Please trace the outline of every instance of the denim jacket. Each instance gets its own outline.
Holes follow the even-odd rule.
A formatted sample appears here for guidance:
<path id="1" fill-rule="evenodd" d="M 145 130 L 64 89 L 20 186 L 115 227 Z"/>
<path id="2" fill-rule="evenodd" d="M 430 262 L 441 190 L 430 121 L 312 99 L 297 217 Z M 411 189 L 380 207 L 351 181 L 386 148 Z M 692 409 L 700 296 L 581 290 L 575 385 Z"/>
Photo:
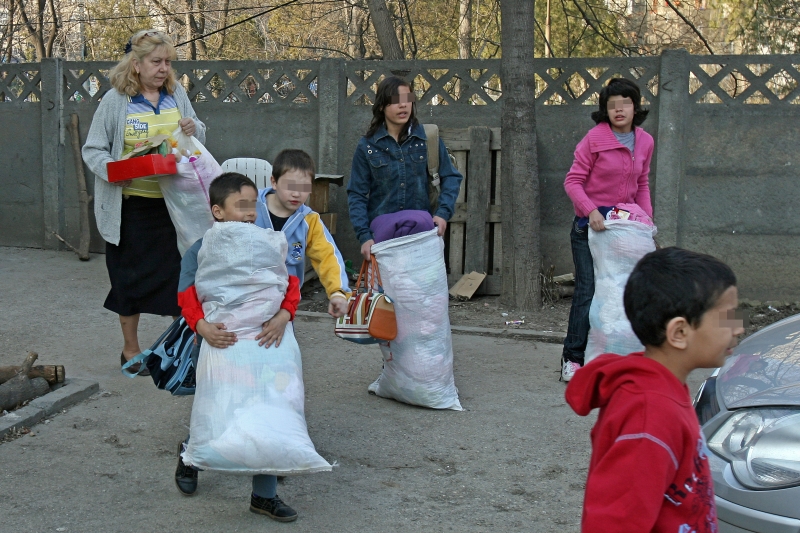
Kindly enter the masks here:
<path id="1" fill-rule="evenodd" d="M 426 137 L 422 126 L 418 124 L 400 146 L 383 125 L 373 136 L 361 138 L 354 154 L 349 182 L 347 187 L 350 218 L 359 241 L 363 243 L 374 238 L 368 225 L 378 216 L 403 210 L 417 210 L 430 211 L 430 204 L 428 196 L 427 153 Z M 438 208 L 433 215 L 448 220 L 452 217 L 463 177 L 452 165 L 443 142 L 439 138 L 439 170 L 441 185 Z"/>

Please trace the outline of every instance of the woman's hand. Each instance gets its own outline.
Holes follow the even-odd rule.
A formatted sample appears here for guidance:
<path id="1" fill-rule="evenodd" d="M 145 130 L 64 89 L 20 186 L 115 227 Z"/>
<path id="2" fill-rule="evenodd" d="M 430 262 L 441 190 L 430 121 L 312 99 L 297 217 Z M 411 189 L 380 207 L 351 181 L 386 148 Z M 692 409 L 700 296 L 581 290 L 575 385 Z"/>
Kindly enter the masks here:
<path id="1" fill-rule="evenodd" d="M 290 312 L 282 308 L 276 315 L 262 325 L 262 331 L 256 336 L 256 340 L 259 340 L 259 346 L 264 346 L 268 349 L 274 341 L 276 348 L 280 346 L 286 327 L 291 318 Z"/>
<path id="2" fill-rule="evenodd" d="M 589 224 L 592 229 L 597 232 L 605 231 L 604 218 L 597 209 L 595 209 L 589 213 Z"/>
<path id="3" fill-rule="evenodd" d="M 373 239 L 371 239 L 367 241 L 361 246 L 361 254 L 365 260 L 369 260 L 371 255 L 371 247 L 375 244 Z"/>
<path id="4" fill-rule="evenodd" d="M 447 221 L 440 217 L 434 216 L 433 221 L 437 229 L 437 233 L 439 237 L 443 236 L 447 227 Z"/>
<path id="5" fill-rule="evenodd" d="M 237 337 L 235 333 L 225 331 L 226 327 L 221 323 L 208 323 L 205 319 L 200 319 L 196 325 L 196 331 L 212 348 L 223 349 L 229 347 L 236 343 Z"/>
<path id="6" fill-rule="evenodd" d="M 182 130 L 185 135 L 189 136 L 193 136 L 196 131 L 196 125 L 193 119 L 188 117 L 181 119 L 178 123 Z"/>
<path id="7" fill-rule="evenodd" d="M 133 180 L 124 180 L 126 181 L 109 182 L 113 185 L 124 188 L 127 187 L 131 186 L 133 182 Z"/>

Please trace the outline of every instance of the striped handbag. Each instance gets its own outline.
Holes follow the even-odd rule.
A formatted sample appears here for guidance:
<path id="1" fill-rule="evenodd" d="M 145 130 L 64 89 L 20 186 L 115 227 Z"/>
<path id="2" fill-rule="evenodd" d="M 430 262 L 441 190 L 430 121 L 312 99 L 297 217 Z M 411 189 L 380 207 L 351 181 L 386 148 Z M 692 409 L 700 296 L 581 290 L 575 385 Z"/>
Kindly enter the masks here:
<path id="1" fill-rule="evenodd" d="M 335 335 L 346 340 L 361 344 L 371 344 L 394 340 L 397 334 L 396 318 L 392 301 L 383 293 L 379 270 L 375 257 L 371 256 L 370 261 L 364 261 L 351 297 L 348 302 L 348 309 L 347 314 L 337 320 L 335 328 Z"/>

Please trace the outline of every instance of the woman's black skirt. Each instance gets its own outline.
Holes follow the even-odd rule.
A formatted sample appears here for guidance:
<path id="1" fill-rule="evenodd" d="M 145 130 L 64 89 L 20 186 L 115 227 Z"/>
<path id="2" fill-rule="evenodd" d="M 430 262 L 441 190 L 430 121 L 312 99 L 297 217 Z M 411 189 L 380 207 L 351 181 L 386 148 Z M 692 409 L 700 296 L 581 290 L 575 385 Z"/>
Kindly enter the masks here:
<path id="1" fill-rule="evenodd" d="M 128 316 L 141 313 L 176 316 L 180 315 L 180 308 L 177 303 L 177 296 L 181 259 L 177 246 L 177 237 L 164 200 L 131 196 L 122 200 L 120 239 L 119 245 L 106 243 L 106 262 L 111 284 L 111 289 L 104 303 L 104 308 L 123 316 Z"/>

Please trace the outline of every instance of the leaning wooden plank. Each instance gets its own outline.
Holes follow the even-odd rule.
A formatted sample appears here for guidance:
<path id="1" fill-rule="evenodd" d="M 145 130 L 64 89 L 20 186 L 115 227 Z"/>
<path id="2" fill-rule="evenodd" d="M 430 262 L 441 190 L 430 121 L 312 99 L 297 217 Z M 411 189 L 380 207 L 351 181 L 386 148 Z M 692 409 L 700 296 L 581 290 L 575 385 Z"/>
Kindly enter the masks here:
<path id="1" fill-rule="evenodd" d="M 468 166 L 469 184 L 467 195 L 467 213 L 465 255 L 464 272 L 485 272 L 488 267 L 485 263 L 486 251 L 486 226 L 489 202 L 491 175 L 490 130 L 486 127 L 471 127 L 471 147 Z"/>

